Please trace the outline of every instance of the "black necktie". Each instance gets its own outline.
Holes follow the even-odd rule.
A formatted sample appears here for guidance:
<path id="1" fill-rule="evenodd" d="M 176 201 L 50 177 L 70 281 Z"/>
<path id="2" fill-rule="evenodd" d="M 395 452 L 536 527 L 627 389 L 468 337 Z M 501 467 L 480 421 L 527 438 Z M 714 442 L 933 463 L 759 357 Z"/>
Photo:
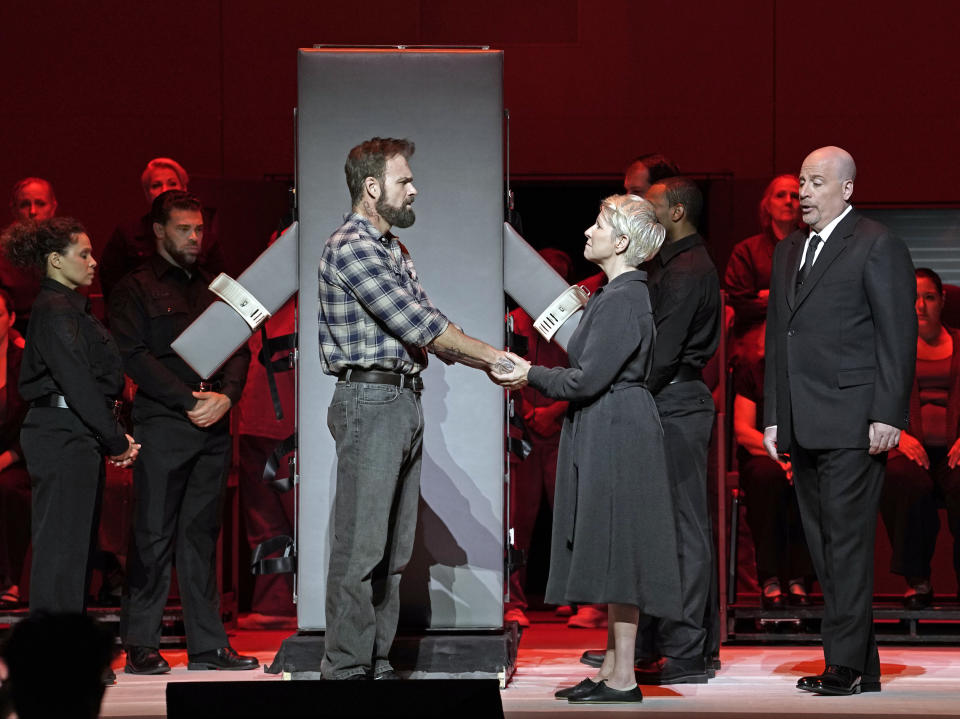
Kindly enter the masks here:
<path id="1" fill-rule="evenodd" d="M 802 285 L 805 280 L 808 276 L 814 263 L 816 251 L 823 239 L 815 233 L 810 239 L 803 265 L 798 272 L 797 279 L 797 286 Z"/>

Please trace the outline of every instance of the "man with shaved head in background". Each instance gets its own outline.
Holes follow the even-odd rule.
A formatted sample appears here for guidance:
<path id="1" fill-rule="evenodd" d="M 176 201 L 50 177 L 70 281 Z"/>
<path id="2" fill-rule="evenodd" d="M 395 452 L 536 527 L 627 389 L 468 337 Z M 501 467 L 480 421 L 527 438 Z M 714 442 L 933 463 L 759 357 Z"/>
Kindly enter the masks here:
<path id="1" fill-rule="evenodd" d="M 821 628 L 826 666 L 823 674 L 800 678 L 797 688 L 820 694 L 841 695 L 880 690 L 880 665 L 872 620 L 872 606 L 875 526 L 888 449 L 897 447 L 901 428 L 907 428 L 909 396 L 914 376 L 917 328 L 914 306 L 916 291 L 912 262 L 903 242 L 882 225 L 859 214 L 850 204 L 857 169 L 850 154 L 838 147 L 822 147 L 806 157 L 799 172 L 801 217 L 810 228 L 798 230 L 779 243 L 774 254 L 767 319 L 764 413 L 764 446 L 773 460 L 789 453 L 807 542 L 824 597 L 825 608 Z"/>

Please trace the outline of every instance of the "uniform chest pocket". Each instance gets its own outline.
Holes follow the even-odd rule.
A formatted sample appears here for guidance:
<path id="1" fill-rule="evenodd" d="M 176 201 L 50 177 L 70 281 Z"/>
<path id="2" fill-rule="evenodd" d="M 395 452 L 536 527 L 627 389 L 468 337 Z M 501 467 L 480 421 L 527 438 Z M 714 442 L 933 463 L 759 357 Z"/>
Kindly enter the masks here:
<path id="1" fill-rule="evenodd" d="M 101 373 L 119 372 L 121 364 L 119 351 L 115 341 L 106 329 L 98 324 L 90 329 L 87 338 L 87 345 L 91 366 Z"/>
<path id="2" fill-rule="evenodd" d="M 189 314 L 189 308 L 184 298 L 172 294 L 167 295 L 159 295 L 148 298 L 145 308 L 148 316 L 152 319 L 167 316 L 171 316 L 183 314 Z"/>

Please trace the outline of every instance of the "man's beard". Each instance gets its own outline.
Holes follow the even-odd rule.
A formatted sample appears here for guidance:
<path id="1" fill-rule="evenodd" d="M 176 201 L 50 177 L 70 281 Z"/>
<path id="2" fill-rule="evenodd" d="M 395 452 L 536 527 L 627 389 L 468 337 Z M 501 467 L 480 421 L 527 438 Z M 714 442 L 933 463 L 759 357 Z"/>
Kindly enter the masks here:
<path id="1" fill-rule="evenodd" d="M 189 254 L 178 250 L 173 240 L 164 236 L 163 241 L 164 248 L 173 260 L 183 269 L 190 269 L 197 261 L 198 255 Z"/>
<path id="2" fill-rule="evenodd" d="M 411 205 L 396 207 L 388 204 L 382 194 L 376 204 L 376 209 L 381 218 L 390 225 L 401 229 L 410 227 L 415 221 L 415 214 Z"/>

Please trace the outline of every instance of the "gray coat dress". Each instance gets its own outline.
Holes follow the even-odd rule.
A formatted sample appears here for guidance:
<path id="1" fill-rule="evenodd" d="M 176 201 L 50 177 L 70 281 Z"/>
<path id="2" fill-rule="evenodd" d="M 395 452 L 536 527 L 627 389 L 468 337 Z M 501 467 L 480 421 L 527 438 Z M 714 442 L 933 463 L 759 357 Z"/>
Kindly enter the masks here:
<path id="1" fill-rule="evenodd" d="M 528 383 L 547 396 L 571 402 L 562 430 L 559 450 L 550 571 L 545 600 L 550 603 L 620 603 L 638 606 L 644 614 L 678 619 L 681 602 L 679 569 L 671 494 L 667 479 L 661 427 L 654 400 L 643 384 L 652 364 L 655 328 L 646 282 L 646 273 L 638 270 L 621 274 L 599 290 L 589 302 L 568 346 L 570 368 L 530 367 Z"/>

